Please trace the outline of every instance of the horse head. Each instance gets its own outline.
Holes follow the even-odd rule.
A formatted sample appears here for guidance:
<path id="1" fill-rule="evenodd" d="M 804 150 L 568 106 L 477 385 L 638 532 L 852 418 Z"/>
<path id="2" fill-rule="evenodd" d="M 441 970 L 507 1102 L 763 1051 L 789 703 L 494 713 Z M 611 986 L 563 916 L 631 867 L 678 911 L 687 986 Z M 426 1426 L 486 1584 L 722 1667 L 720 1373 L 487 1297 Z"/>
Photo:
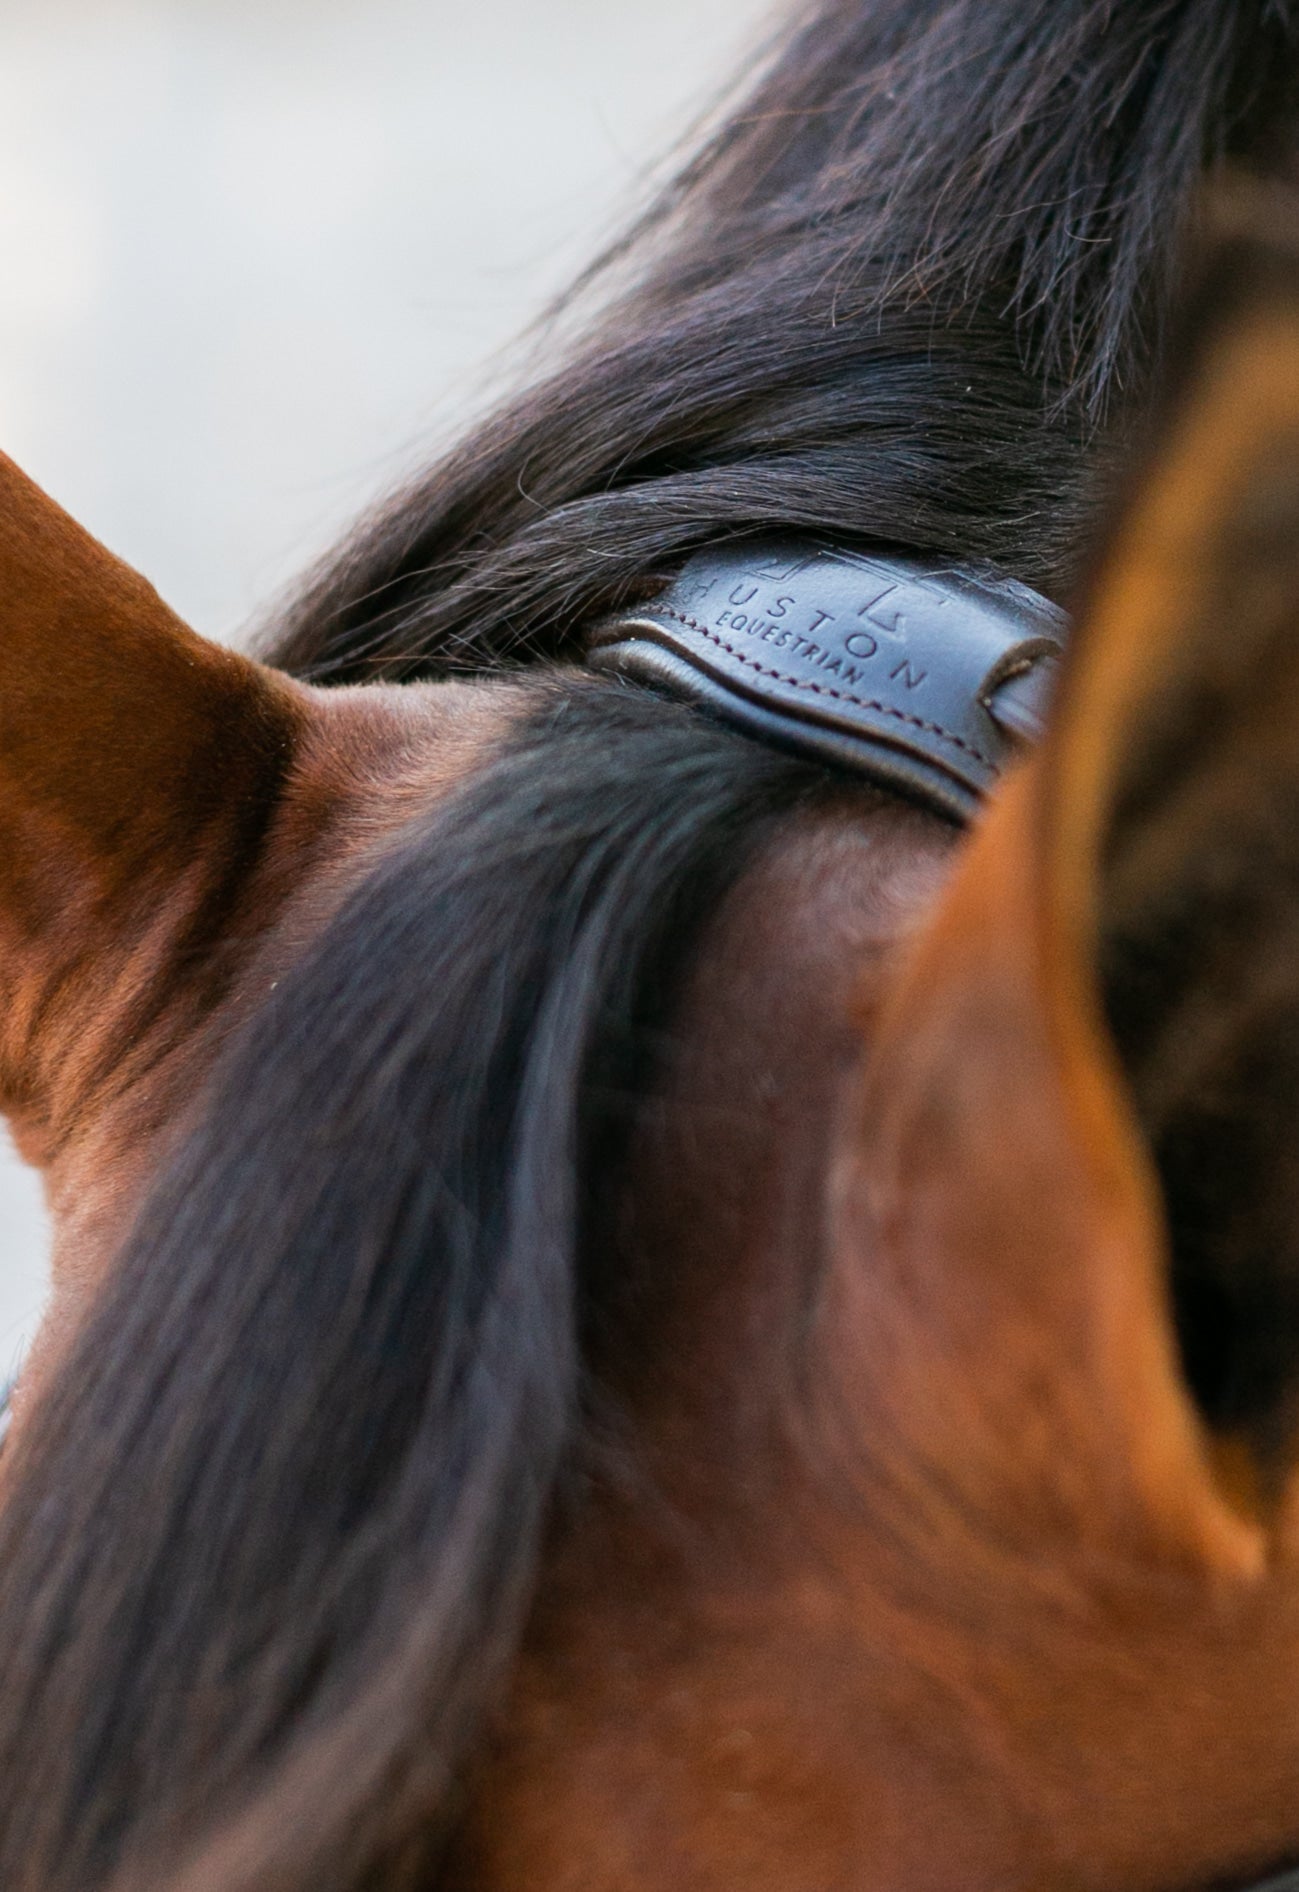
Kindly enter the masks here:
<path id="1" fill-rule="evenodd" d="M 207 645 L 5 461 L 0 478 L 0 1105 L 47 1180 L 56 1228 L 54 1303 L 22 1380 L 0 1470 L 0 1875 L 8 1892 L 352 1892 L 449 1884 L 489 1892 L 804 1892 L 1244 1887 L 1299 1856 L 1299 1517 L 1294 1187 L 1299 646 L 1299 267 L 1270 207 L 1226 242 L 1201 294 L 1155 427 L 1088 579 L 1044 740 L 999 777 L 969 835 L 953 788 L 827 748 L 750 688 L 742 717 L 662 665 L 609 664 L 608 609 L 647 625 L 690 552 L 769 530 L 753 465 L 646 464 L 622 493 L 590 448 L 592 490 L 515 523 L 489 569 L 386 524 L 381 587 L 359 554 L 310 603 L 279 655 L 309 678 Z M 869 376 L 790 316 L 837 427 L 851 389 L 926 386 L 936 414 L 967 367 L 1012 441 L 1029 440 L 1031 374 L 1001 330 L 935 331 L 907 299 Z M 894 441 L 893 500 L 934 567 L 980 515 L 988 549 L 1030 543 L 978 442 L 979 505 L 913 509 L 914 485 L 942 486 L 942 429 L 926 426 L 914 460 Z M 491 435 L 463 479 L 509 462 L 503 509 L 522 504 L 528 429 L 582 428 L 561 379 L 520 433 Z M 554 549 L 607 520 L 622 501 L 619 570 L 574 581 Z M 1081 452 L 1063 420 L 1022 448 L 1033 493 Z M 808 421 L 780 381 L 743 451 Z M 840 464 L 805 445 L 807 495 L 843 497 Z M 679 287 L 706 329 L 714 285 L 694 252 Z M 650 328 L 624 342 L 638 376 L 664 337 Z M 847 533 L 856 551 L 898 538 L 871 516 Z M 376 590 L 386 600 L 358 646 L 344 632 Z M 689 495 L 689 544 L 655 538 Z M 452 638 L 446 597 L 485 616 Z"/>

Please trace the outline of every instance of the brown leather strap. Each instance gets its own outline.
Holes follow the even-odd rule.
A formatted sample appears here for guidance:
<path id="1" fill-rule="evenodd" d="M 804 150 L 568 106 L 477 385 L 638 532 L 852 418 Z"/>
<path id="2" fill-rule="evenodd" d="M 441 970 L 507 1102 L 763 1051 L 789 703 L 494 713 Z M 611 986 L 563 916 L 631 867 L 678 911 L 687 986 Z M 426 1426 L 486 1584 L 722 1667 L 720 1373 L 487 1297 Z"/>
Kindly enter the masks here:
<path id="1" fill-rule="evenodd" d="M 949 818 L 966 822 L 1016 753 L 1037 736 L 1068 630 L 1064 613 L 1024 586 L 958 568 L 781 537 L 710 548 L 693 556 L 673 583 L 650 603 L 599 625 L 587 656 L 592 666 L 654 684 L 702 703 L 751 734 L 846 765 L 924 802 Z"/>

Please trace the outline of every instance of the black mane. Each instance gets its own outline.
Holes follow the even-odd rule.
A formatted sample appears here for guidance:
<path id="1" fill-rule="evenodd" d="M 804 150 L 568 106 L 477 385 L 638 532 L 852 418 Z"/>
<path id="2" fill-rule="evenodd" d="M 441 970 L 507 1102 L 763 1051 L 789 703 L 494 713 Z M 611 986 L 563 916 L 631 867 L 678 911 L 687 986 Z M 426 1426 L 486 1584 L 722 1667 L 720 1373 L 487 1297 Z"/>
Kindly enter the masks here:
<path id="1" fill-rule="evenodd" d="M 1182 270 L 1201 180 L 1229 161 L 1268 156 L 1289 113 L 1295 16 L 1290 0 L 822 0 L 771 54 L 761 77 L 628 236 L 583 279 L 569 319 L 592 309 L 584 337 L 558 365 L 373 520 L 322 572 L 269 645 L 277 662 L 320 681 L 434 675 L 487 662 L 571 655 L 587 622 L 702 543 L 764 529 L 799 527 L 989 564 L 1055 596 L 1068 591 L 1101 496 L 1096 436 L 1141 407 Z"/>
<path id="2" fill-rule="evenodd" d="M 249 1027 L 201 1124 L 166 1175 L 50 1399 L 0 1517 L 0 1878 L 7 1892 L 127 1892 L 159 1849 L 192 1869 L 167 1881 L 184 1892 L 390 1892 L 428 1885 L 463 1765 L 517 1642 L 547 1508 L 579 1395 L 583 1315 L 600 1288 L 591 1178 L 620 1131 L 600 1099 L 644 1091 L 646 1027 L 660 1034 L 699 925 L 784 813 L 823 791 L 826 779 L 653 698 L 592 681 L 539 679 L 536 715 L 506 755 L 405 838 Z M 320 681 L 421 676 L 572 655 L 587 621 L 710 540 L 793 526 L 984 562 L 1058 594 L 1082 556 L 1105 470 L 1100 431 L 1140 409 L 1184 257 L 1197 184 L 1206 169 L 1264 148 L 1285 116 L 1295 21 L 1275 0 L 824 0 L 773 53 L 753 90 L 577 295 L 587 326 L 562 362 L 360 532 L 289 614 L 270 645 L 277 662 Z M 230 1848 L 201 1853 L 223 1821 Z"/>

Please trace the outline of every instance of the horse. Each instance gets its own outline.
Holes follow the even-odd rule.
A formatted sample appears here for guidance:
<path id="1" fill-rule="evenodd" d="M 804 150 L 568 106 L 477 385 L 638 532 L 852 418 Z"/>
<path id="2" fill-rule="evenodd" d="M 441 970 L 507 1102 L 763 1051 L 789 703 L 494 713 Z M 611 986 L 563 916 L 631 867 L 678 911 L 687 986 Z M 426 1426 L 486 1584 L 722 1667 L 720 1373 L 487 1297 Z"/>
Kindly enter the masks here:
<path id="1" fill-rule="evenodd" d="M 557 359 L 315 574 L 251 657 L 207 644 L 7 461 L 0 471 L 0 1104 L 46 1184 L 55 1226 L 53 1304 L 16 1389 L 0 1473 L 0 1878 L 7 1892 L 927 1892 L 1176 1892 L 1255 1885 L 1299 1859 L 1299 1557 L 1294 1450 L 1299 1324 L 1294 1225 L 1299 524 L 1299 263 L 1287 186 L 1299 17 L 1269 0 L 823 0 L 793 22 L 666 191 L 578 287 Z M 862 690 L 780 627 L 823 568 L 853 591 L 855 662 L 905 640 L 888 688 Z M 1185 299 L 1205 177 L 1231 164 L 1280 181 L 1246 196 L 1197 294 Z M 944 688 L 973 640 L 1002 654 L 931 717 L 907 613 Z"/>

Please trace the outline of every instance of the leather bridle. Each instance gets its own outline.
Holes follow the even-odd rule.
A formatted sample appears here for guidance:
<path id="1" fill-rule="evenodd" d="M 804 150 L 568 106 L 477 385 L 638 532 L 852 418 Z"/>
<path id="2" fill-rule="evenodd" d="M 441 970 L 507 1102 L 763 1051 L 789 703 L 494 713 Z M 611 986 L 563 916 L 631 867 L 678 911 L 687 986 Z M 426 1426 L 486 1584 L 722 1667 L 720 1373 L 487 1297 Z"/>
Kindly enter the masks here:
<path id="1" fill-rule="evenodd" d="M 968 822 L 1011 761 L 1037 737 L 1068 629 L 1064 613 L 1024 585 L 964 567 L 786 537 L 766 537 L 699 551 L 657 597 L 598 626 L 588 650 L 588 664 L 682 696 L 754 736 L 848 768 L 959 823 Z"/>

